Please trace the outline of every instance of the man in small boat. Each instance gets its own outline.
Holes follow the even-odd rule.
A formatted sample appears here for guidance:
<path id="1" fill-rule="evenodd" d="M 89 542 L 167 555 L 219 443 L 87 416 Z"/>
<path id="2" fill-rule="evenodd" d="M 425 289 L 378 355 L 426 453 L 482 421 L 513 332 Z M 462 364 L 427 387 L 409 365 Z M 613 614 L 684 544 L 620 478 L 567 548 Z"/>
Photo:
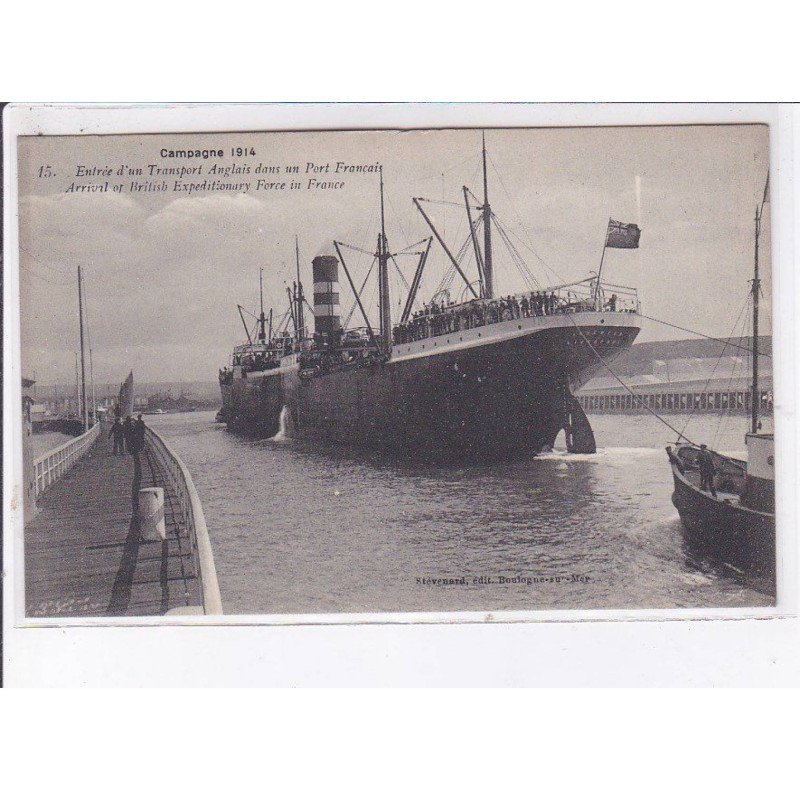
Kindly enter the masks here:
<path id="1" fill-rule="evenodd" d="M 671 446 L 666 446 L 666 450 L 669 459 L 671 463 L 673 463 L 681 474 L 684 474 L 686 467 L 684 463 L 677 453 L 673 451 Z"/>
<path id="2" fill-rule="evenodd" d="M 701 481 L 701 490 L 710 492 L 715 499 L 717 495 L 714 483 L 714 477 L 716 470 L 712 456 L 705 444 L 701 444 L 698 462 Z"/>

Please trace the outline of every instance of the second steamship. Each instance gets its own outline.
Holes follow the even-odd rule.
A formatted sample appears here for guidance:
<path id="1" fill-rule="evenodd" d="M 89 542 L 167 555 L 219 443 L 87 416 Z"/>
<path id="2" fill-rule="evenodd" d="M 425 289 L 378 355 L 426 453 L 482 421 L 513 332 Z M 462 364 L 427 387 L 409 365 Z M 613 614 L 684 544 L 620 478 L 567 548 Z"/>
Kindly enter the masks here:
<path id="1" fill-rule="evenodd" d="M 385 235 L 382 172 L 380 180 L 381 222 L 374 258 L 378 268 L 378 327 L 374 330 L 342 251 L 348 246 L 335 241 L 330 253 L 313 258 L 313 334 L 305 328 L 305 300 L 299 267 L 287 314 L 291 326 L 282 330 L 262 308 L 253 335 L 234 349 L 232 364 L 219 372 L 223 404 L 218 418 L 236 432 L 271 438 L 285 425 L 298 438 L 378 449 L 409 458 L 462 458 L 473 461 L 537 452 L 551 447 L 562 429 L 570 452 L 595 452 L 592 428 L 573 393 L 619 351 L 630 346 L 639 331 L 639 304 L 636 290 L 601 282 L 602 261 L 598 275 L 570 285 L 535 287 L 523 294 L 496 297 L 492 234 L 496 230 L 508 247 L 511 242 L 489 205 L 485 142 L 483 148 L 483 199 L 479 200 L 464 186 L 464 205 L 470 234 L 455 255 L 428 215 L 422 197 L 413 200 L 433 235 L 401 252 L 419 257 L 400 320 L 392 326 L 388 270 L 395 257 Z M 456 303 L 440 293 L 414 313 L 419 287 L 434 238 L 447 256 L 452 271 L 464 282 L 466 298 Z M 604 248 L 638 248 L 639 227 L 609 220 Z M 365 323 L 359 328 L 344 329 L 340 309 L 340 267 Z M 464 268 L 466 252 L 473 256 L 477 280 L 471 282 Z"/>

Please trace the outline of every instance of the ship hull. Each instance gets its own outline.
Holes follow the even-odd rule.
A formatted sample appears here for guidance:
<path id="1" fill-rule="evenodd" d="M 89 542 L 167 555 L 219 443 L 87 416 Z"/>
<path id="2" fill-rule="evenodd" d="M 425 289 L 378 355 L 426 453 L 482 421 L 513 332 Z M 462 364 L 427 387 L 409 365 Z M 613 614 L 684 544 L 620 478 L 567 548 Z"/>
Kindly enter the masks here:
<path id="1" fill-rule="evenodd" d="M 770 591 L 774 593 L 776 550 L 775 520 L 772 514 L 757 511 L 720 497 L 716 498 L 702 491 L 684 476 L 673 462 L 672 467 L 674 487 L 672 501 L 679 514 L 688 544 L 698 554 L 733 567 L 750 575 L 765 579 Z"/>
<path id="2" fill-rule="evenodd" d="M 424 460 L 458 459 L 487 460 L 522 453 L 535 453 L 553 444 L 573 400 L 572 393 L 602 367 L 602 362 L 631 345 L 639 329 L 635 314 L 588 313 L 516 320 L 396 346 L 389 361 L 343 368 L 308 377 L 291 365 L 223 385 L 223 412 L 232 431 L 270 437 L 279 431 L 282 408 L 287 407 L 293 436 L 306 440 L 347 444 Z"/>

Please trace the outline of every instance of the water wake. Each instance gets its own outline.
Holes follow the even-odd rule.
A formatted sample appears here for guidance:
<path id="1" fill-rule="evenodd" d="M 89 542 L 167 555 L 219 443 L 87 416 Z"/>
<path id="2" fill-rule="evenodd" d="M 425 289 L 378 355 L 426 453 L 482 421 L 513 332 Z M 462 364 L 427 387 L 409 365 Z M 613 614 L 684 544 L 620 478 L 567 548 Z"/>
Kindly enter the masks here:
<path id="1" fill-rule="evenodd" d="M 595 454 L 580 454 L 570 453 L 565 450 L 555 450 L 538 454 L 535 460 L 567 462 L 595 462 L 624 459 L 647 457 L 661 452 L 659 448 L 639 447 L 612 447 L 608 448 L 599 448 Z"/>
<path id="2" fill-rule="evenodd" d="M 282 442 L 293 438 L 294 427 L 290 410 L 288 406 L 284 405 L 281 410 L 279 420 L 279 432 L 268 440 L 274 442 Z"/>

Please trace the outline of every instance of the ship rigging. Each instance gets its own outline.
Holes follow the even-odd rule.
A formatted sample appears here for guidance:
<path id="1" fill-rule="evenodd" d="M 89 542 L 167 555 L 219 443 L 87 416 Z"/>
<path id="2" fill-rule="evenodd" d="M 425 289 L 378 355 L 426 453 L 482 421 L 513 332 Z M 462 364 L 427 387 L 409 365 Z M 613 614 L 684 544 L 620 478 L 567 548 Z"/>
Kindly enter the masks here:
<path id="1" fill-rule="evenodd" d="M 299 250 L 296 246 L 297 280 L 288 288 L 289 310 L 267 333 L 263 306 L 258 320 L 259 341 L 255 343 L 245 323 L 249 343 L 235 347 L 232 366 L 219 373 L 224 405 L 220 416 L 235 430 L 269 435 L 277 431 L 281 416 L 288 408 L 296 434 L 307 439 L 335 441 L 415 455 L 437 454 L 445 457 L 498 458 L 522 451 L 531 454 L 552 446 L 556 436 L 563 428 L 571 452 L 594 452 L 595 444 L 589 423 L 572 393 L 601 366 L 596 356 L 611 355 L 630 345 L 638 331 L 636 290 L 602 283 L 596 275 L 574 283 L 542 286 L 535 278 L 489 203 L 488 156 L 484 137 L 481 150 L 483 199 L 479 201 L 465 184 L 462 188 L 468 235 L 455 255 L 426 205 L 435 202 L 414 196 L 413 203 L 432 234 L 402 249 L 392 250 L 387 237 L 384 174 L 379 170 L 379 228 L 374 252 L 333 239 L 332 254 L 313 258 L 313 335 L 305 329 Z M 529 290 L 498 297 L 493 232 L 504 243 Z M 446 256 L 450 268 L 426 303 L 418 300 L 435 239 Z M 609 222 L 603 247 L 638 247 L 638 227 Z M 393 324 L 389 277 L 396 273 L 405 288 L 398 320 Z M 373 261 L 359 285 L 344 251 L 369 255 Z M 377 263 L 377 325 L 373 325 L 364 290 Z M 343 321 L 340 315 L 339 265 L 352 292 L 353 308 Z M 397 259 L 412 256 L 416 262 L 412 281 L 407 281 Z M 461 297 L 452 299 L 448 288 L 457 274 L 465 285 Z M 357 307 L 364 327 L 348 327 Z M 469 277 L 468 254 L 474 255 L 476 278 Z"/>

